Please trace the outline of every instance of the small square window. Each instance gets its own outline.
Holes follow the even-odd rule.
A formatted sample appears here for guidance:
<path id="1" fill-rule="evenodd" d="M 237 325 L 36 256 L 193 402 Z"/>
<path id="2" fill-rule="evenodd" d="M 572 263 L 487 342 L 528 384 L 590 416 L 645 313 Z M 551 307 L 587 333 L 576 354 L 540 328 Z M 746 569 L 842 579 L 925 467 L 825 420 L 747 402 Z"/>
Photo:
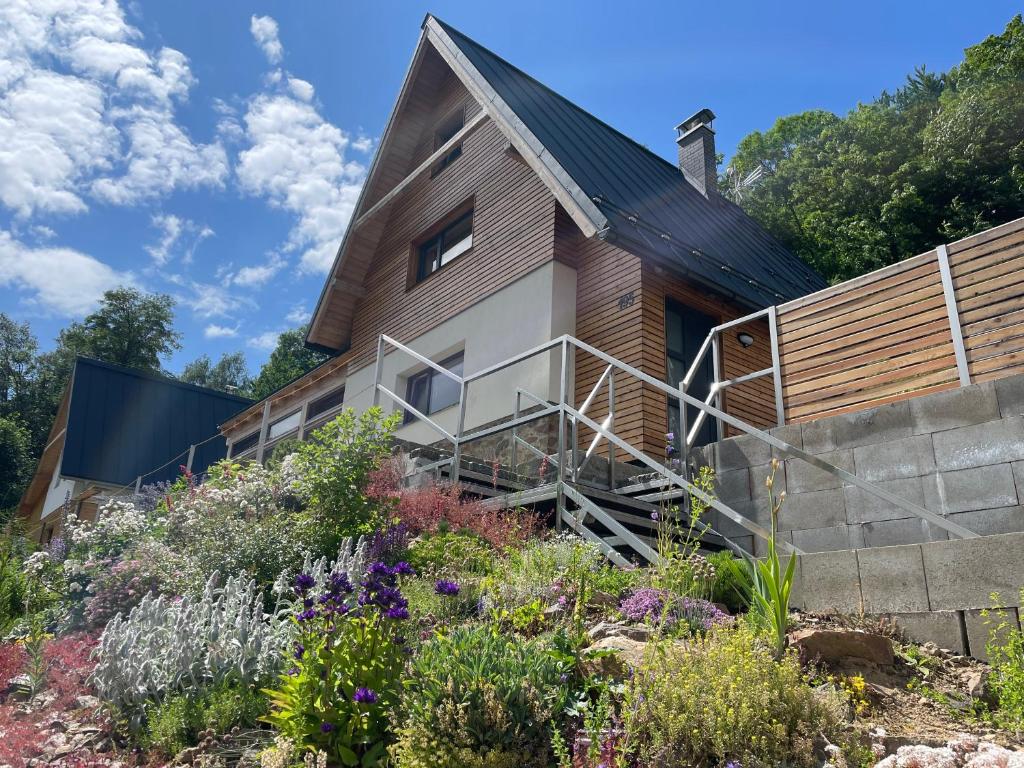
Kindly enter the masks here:
<path id="1" fill-rule="evenodd" d="M 428 369 L 408 377 L 406 389 L 406 401 L 423 414 L 431 415 L 458 403 L 460 394 L 460 387 L 458 383 L 433 368 Z M 458 376 L 462 377 L 464 365 L 464 353 L 460 352 L 442 361 L 440 365 Z M 416 420 L 416 415 L 406 410 L 403 423 L 410 423 Z"/>
<path id="2" fill-rule="evenodd" d="M 417 282 L 421 281 L 472 247 L 473 237 L 473 210 L 471 209 L 439 232 L 419 245 L 416 275 Z"/>
<path id="3" fill-rule="evenodd" d="M 442 122 L 435 132 L 434 141 L 434 151 L 439 149 L 450 140 L 465 126 L 465 115 L 464 110 L 460 109 Z M 462 152 L 462 146 L 461 142 L 449 150 L 433 167 L 431 173 L 432 178 L 436 176 L 461 156 Z"/>

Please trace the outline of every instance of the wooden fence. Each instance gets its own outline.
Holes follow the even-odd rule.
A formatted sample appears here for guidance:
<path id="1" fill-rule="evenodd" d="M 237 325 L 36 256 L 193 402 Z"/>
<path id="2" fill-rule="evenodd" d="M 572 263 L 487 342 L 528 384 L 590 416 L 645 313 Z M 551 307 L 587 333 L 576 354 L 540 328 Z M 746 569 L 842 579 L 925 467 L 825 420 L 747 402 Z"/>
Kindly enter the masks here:
<path id="1" fill-rule="evenodd" d="M 1024 372 L 1024 217 L 778 307 L 779 350 L 786 422 L 797 422 L 872 407 L 931 392 Z"/>

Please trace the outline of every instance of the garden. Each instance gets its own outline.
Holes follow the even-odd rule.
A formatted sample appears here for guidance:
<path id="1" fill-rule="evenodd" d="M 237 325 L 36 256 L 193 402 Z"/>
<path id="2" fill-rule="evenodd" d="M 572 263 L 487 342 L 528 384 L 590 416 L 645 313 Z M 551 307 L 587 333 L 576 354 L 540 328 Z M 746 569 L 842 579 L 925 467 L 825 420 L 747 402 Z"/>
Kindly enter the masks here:
<path id="1" fill-rule="evenodd" d="M 347 410 L 305 442 L 278 448 L 266 466 L 221 462 L 200 479 L 185 473 L 175 483 L 107 501 L 92 522 L 68 516 L 58 537 L 41 549 L 12 529 L 0 541 L 0 766 L 109 766 L 485 768 L 573 768 L 841 766 L 980 768 L 1024 765 L 1024 635 L 994 612 L 988 664 L 903 638 L 897 628 L 869 616 L 807 616 L 789 610 L 795 560 L 780 557 L 772 540 L 760 561 L 705 549 L 699 532 L 706 507 L 695 499 L 685 511 L 666 505 L 656 514 L 659 564 L 648 568 L 612 567 L 593 543 L 554 529 L 543 514 L 527 509 L 495 510 L 449 486 L 403 487 L 400 459 L 392 455 L 393 420 L 374 409 L 359 415 Z M 786 501 L 765 478 L 773 523 Z M 713 494 L 715 477 L 704 469 L 698 483 Z"/>

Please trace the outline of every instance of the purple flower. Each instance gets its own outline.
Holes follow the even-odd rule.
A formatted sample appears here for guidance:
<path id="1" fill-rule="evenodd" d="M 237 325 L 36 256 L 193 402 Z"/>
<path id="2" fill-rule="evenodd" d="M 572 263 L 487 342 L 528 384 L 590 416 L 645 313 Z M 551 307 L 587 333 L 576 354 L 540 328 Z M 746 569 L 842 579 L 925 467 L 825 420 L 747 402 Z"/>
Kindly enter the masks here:
<path id="1" fill-rule="evenodd" d="M 394 573 L 400 575 L 415 575 L 415 571 L 409 563 L 404 561 L 400 561 L 395 566 L 393 570 Z"/>
<path id="2" fill-rule="evenodd" d="M 385 610 L 384 614 L 386 618 L 397 620 L 404 620 L 409 618 L 409 613 L 406 607 L 402 606 L 394 606 Z"/>
<path id="3" fill-rule="evenodd" d="M 675 437 L 674 432 L 669 432 L 665 434 L 666 440 L 666 441 L 672 443 L 675 439 Z"/>
<path id="4" fill-rule="evenodd" d="M 321 724 L 320 729 L 321 733 L 327 734 L 334 730 L 334 726 L 329 722 L 325 722 Z"/>
<path id="5" fill-rule="evenodd" d="M 298 614 L 297 619 L 299 622 L 303 622 L 308 621 L 314 619 L 317 615 L 317 611 L 313 608 L 305 610 Z"/>
<path id="6" fill-rule="evenodd" d="M 295 659 L 300 659 L 303 657 L 305 649 L 302 643 L 295 643 L 294 650 L 294 655 Z"/>
<path id="7" fill-rule="evenodd" d="M 651 521 L 658 521 L 660 517 L 659 512 L 655 511 L 650 514 Z"/>
<path id="8" fill-rule="evenodd" d="M 460 588 L 459 584 L 453 581 L 441 579 L 435 582 L 435 593 L 442 596 L 454 596 L 459 594 Z"/>
<path id="9" fill-rule="evenodd" d="M 378 696 L 372 689 L 365 687 L 358 687 L 353 694 L 353 702 L 371 704 L 378 702 Z"/>
<path id="10" fill-rule="evenodd" d="M 305 595 L 315 584 L 315 580 L 313 576 L 302 571 L 295 579 L 295 591 L 301 595 Z"/>

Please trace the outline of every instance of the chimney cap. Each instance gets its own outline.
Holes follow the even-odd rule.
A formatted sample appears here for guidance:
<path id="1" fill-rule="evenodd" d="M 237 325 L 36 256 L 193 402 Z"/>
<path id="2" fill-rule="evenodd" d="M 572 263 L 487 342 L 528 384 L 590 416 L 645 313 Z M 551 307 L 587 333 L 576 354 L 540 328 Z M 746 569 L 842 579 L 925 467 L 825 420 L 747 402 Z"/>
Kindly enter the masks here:
<path id="1" fill-rule="evenodd" d="M 678 138 L 681 138 L 698 128 L 705 127 L 709 130 L 712 130 L 711 125 L 716 116 L 710 108 L 703 108 L 679 124 L 676 128 L 678 134 Z"/>

